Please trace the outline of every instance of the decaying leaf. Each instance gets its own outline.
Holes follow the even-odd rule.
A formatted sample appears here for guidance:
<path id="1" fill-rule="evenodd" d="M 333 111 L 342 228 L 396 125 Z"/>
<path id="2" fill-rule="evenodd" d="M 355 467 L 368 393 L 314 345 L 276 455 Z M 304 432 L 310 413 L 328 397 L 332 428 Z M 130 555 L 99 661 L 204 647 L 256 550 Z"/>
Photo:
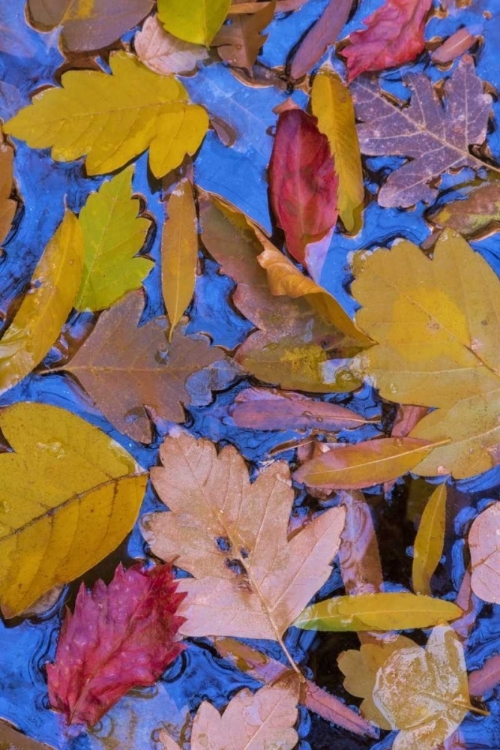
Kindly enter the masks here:
<path id="1" fill-rule="evenodd" d="M 192 728 L 190 746 L 191 750 L 253 750 L 291 750 L 297 745 L 298 735 L 294 728 L 298 714 L 296 706 L 299 698 L 299 682 L 296 675 L 289 675 L 271 686 L 263 687 L 254 694 L 246 688 L 238 692 L 223 711 L 222 716 L 213 705 L 206 701 L 202 703 L 195 717 Z M 159 739 L 164 750 L 181 750 L 180 746 L 169 735 L 167 731 L 160 730 Z"/>
<path id="2" fill-rule="evenodd" d="M 58 26 L 62 26 L 61 37 L 65 48 L 69 51 L 84 51 L 97 50 L 107 46 L 118 39 L 126 32 L 138 24 L 152 10 L 153 0 L 120 0 L 119 13 L 114 0 L 59 0 L 28 0 L 29 13 L 35 26 L 43 31 L 49 31 Z"/>
<path id="3" fill-rule="evenodd" d="M 357 81 L 350 87 L 356 106 L 356 114 L 362 124 L 357 127 L 361 153 L 380 156 L 397 154 L 412 159 L 391 174 L 379 191 L 378 200 L 383 207 L 408 207 L 422 200 L 432 202 L 438 192 L 427 183 L 450 169 L 487 166 L 469 152 L 469 144 L 480 144 L 484 141 L 491 109 L 491 96 L 483 93 L 483 83 L 476 74 L 471 56 L 463 56 L 445 87 L 445 107 L 441 102 L 429 78 L 422 74 L 408 76 L 407 83 L 413 94 L 409 107 L 400 108 L 383 96 L 376 82 L 368 78 Z"/>
<path id="4" fill-rule="evenodd" d="M 205 47 L 181 40 L 166 31 L 156 15 L 146 18 L 141 31 L 134 36 L 134 46 L 137 54 L 142 63 L 155 72 L 164 75 L 189 72 L 195 68 L 198 62 L 208 58 L 208 52 Z"/>
<path id="5" fill-rule="evenodd" d="M 0 393 L 4 392 L 22 380 L 41 362 L 55 342 L 72 308 L 81 281 L 83 264 L 83 242 L 81 229 L 75 215 L 67 211 L 61 224 L 47 245 L 33 275 L 30 287 L 12 321 L 0 340 Z"/>
<path id="6" fill-rule="evenodd" d="M 470 549 L 472 576 L 471 581 L 472 589 L 479 598 L 485 601 L 500 604 L 500 503 L 493 503 L 484 510 L 474 521 L 470 530 L 468 540 Z"/>
<path id="7" fill-rule="evenodd" d="M 414 545 L 414 554 L 412 570 L 412 582 L 413 590 L 418 594 L 431 595 L 430 581 L 442 556 L 444 541 L 446 521 L 446 503 L 447 493 L 446 484 L 444 483 L 436 488 L 429 499 L 422 515 Z"/>
<path id="8" fill-rule="evenodd" d="M 64 369 L 76 377 L 110 422 L 132 438 L 148 444 L 151 440 L 150 416 L 180 422 L 185 420 L 183 405 L 189 403 L 189 395 L 184 382 L 189 376 L 223 357 L 222 351 L 209 346 L 207 338 L 201 335 L 189 337 L 177 329 L 170 344 L 167 339 L 168 319 L 158 318 L 138 328 L 144 305 L 144 295 L 141 291 L 131 293 L 121 302 L 102 314 L 93 332 Z"/>
<path id="9" fill-rule="evenodd" d="M 276 7 L 276 0 L 271 0 L 258 11 L 249 15 L 239 14 L 231 18 L 231 23 L 222 26 L 212 41 L 212 45 L 216 47 L 220 58 L 232 66 L 245 69 L 250 73 L 260 50 L 268 36 L 260 34 L 272 20 Z"/>
<path id="10" fill-rule="evenodd" d="M 469 237 L 500 223 L 500 185 L 497 181 L 485 184 L 470 192 L 465 199 L 448 203 L 430 216 L 431 221 L 439 226 L 452 228 L 465 237 Z"/>
<path id="11" fill-rule="evenodd" d="M 103 183 L 98 192 L 90 195 L 79 216 L 79 222 L 82 230 L 84 247 L 82 279 L 74 306 L 78 310 L 88 310 L 97 311 L 111 306 L 129 292 L 138 289 L 153 265 L 152 261 L 146 258 L 136 257 L 144 242 L 151 223 L 149 219 L 138 216 L 140 209 L 139 198 L 132 198 L 132 187 L 131 182 L 134 168 L 132 166 L 125 169 L 108 182 Z"/>
<path id="12" fill-rule="evenodd" d="M 347 60 L 348 76 L 350 81 L 364 71 L 377 71 L 411 61 L 424 50 L 424 31 L 427 14 L 432 6 L 432 0 L 385 0 L 381 7 L 362 21 L 367 28 L 353 33 L 349 36 L 350 45 L 341 52 Z"/>
<path id="13" fill-rule="evenodd" d="M 340 32 L 347 21 L 353 4 L 353 0 L 335 0 L 329 2 L 319 20 L 311 27 L 299 46 L 292 60 L 290 74 L 293 79 L 298 79 L 307 73 L 323 55 L 327 48 L 336 41 Z M 279 2 L 277 9 L 281 9 L 283 3 Z"/>
<path id="14" fill-rule="evenodd" d="M 131 456 L 119 445 L 98 429 L 68 411 L 50 405 L 20 402 L 0 410 L 0 428 L 13 451 L 1 453 L 2 482 L 0 490 L 0 550 L 3 562 L 0 578 L 0 597 L 3 616 L 12 617 L 24 610 L 55 585 L 68 583 L 84 573 L 112 552 L 131 530 L 137 517 L 147 480 Z"/>
<path id="15" fill-rule="evenodd" d="M 177 585 L 169 565 L 160 565 L 148 570 L 141 570 L 141 563 L 125 570 L 120 563 L 108 587 L 99 579 L 89 593 L 81 583 L 73 613 L 67 612 L 60 632 L 55 662 L 47 665 L 49 698 L 53 708 L 63 712 L 67 723 L 94 726 L 111 707 L 133 687 L 153 685 L 165 669 L 185 648 L 176 636 L 183 619 L 175 614 L 184 596 L 176 593 Z"/>
<path id="16" fill-rule="evenodd" d="M 14 155 L 13 148 L 5 140 L 0 126 L 0 244 L 3 243 L 10 231 L 16 210 L 17 204 L 11 197 L 12 191 L 14 186 L 13 179 L 13 161 Z"/>
<path id="17" fill-rule="evenodd" d="M 24 140 L 33 148 L 52 148 L 52 158 L 67 162 L 85 156 L 88 175 L 102 174 L 116 170 L 149 148 L 149 164 L 154 175 L 160 178 L 179 165 L 187 153 L 192 154 L 199 148 L 208 127 L 208 115 L 202 107 L 190 104 L 186 90 L 175 78 L 158 75 L 142 65 L 136 57 L 121 51 L 110 56 L 111 75 L 92 70 L 71 70 L 62 75 L 62 87 L 45 89 L 34 97 L 33 103 L 23 109 L 4 125 L 5 132 Z"/>
<path id="18" fill-rule="evenodd" d="M 164 560 L 176 559 L 176 565 L 188 571 L 194 577 L 180 581 L 179 590 L 188 593 L 178 612 L 187 619 L 180 632 L 188 636 L 220 635 L 281 640 L 283 634 L 302 609 L 331 574 L 330 564 L 338 549 L 345 513 L 342 508 L 331 508 L 289 539 L 287 530 L 293 498 L 288 466 L 282 462 L 275 462 L 250 483 L 245 462 L 233 447 L 225 447 L 218 455 L 213 443 L 182 434 L 166 438 L 159 452 L 163 467 L 152 468 L 151 475 L 154 487 L 171 511 L 150 514 L 142 519 L 143 534 L 157 557 Z"/>
<path id="19" fill-rule="evenodd" d="M 158 16 L 167 31 L 182 40 L 201 45 L 209 46 L 227 15 L 231 4 L 231 0 L 190 0 L 189 5 L 182 0 L 158 0 Z"/>
<path id="20" fill-rule="evenodd" d="M 341 506 L 346 509 L 346 520 L 341 539 L 341 544 L 338 555 L 338 562 L 346 592 L 355 595 L 380 591 L 383 583 L 382 569 L 378 545 L 373 520 L 369 506 L 361 492 L 355 492 L 350 493 L 344 492 L 340 493 Z"/>

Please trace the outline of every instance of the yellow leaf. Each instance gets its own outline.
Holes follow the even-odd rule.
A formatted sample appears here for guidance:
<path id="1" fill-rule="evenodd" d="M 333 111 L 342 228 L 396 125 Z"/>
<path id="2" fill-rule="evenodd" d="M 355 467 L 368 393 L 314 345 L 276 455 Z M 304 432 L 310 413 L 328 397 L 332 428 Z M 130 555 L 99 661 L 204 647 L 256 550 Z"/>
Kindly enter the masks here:
<path id="1" fill-rule="evenodd" d="M 169 199 L 167 208 L 168 218 L 164 225 L 162 237 L 162 275 L 162 292 L 170 323 L 169 340 L 171 340 L 174 329 L 190 303 L 194 292 L 198 252 L 198 242 L 197 217 L 193 191 L 191 184 L 188 180 L 184 180 L 177 187 Z"/>
<path id="2" fill-rule="evenodd" d="M 0 489 L 0 554 L 3 562 L 0 577 L 0 598 L 2 611 L 7 618 L 17 615 L 55 585 L 68 583 L 94 566 L 117 547 L 134 525 L 146 486 L 147 474 L 141 474 L 133 458 L 118 444 L 98 429 L 67 411 L 50 405 L 31 403 L 17 403 L 0 411 L 0 429 L 13 451 L 0 454 L 2 481 Z"/>
<path id="3" fill-rule="evenodd" d="M 71 212 L 67 211 L 61 224 L 47 245 L 34 273 L 30 288 L 26 294 L 17 313 L 0 341 L 0 393 L 4 392 L 15 385 L 25 377 L 41 362 L 55 342 L 72 308 L 81 279 L 83 263 L 83 244 L 81 232 L 77 219 Z"/>
<path id="4" fill-rule="evenodd" d="M 158 15 L 166 30 L 175 36 L 185 41 L 209 46 L 227 16 L 232 0 L 192 0 L 188 3 L 183 0 L 158 0 Z"/>
<path id="5" fill-rule="evenodd" d="M 461 616 L 463 611 L 456 605 L 444 600 L 404 592 L 400 593 L 378 593 L 336 597 L 311 606 L 305 609 L 293 624 L 297 627 L 309 630 L 334 631 L 354 631 L 359 632 L 373 630 L 387 631 L 429 627 L 443 621 L 453 620 Z"/>
<path id="6" fill-rule="evenodd" d="M 187 153 L 192 154 L 199 148 L 208 127 L 208 115 L 202 107 L 190 104 L 186 89 L 172 76 L 158 75 L 142 65 L 136 57 L 122 52 L 116 52 L 110 56 L 111 76 L 99 71 L 77 70 L 66 72 L 62 77 L 62 88 L 49 88 L 35 96 L 32 104 L 22 110 L 4 125 L 5 132 L 24 140 L 33 148 L 51 148 L 54 160 L 69 161 L 85 156 L 87 173 L 91 175 L 113 172 L 149 148 L 149 164 L 154 175 L 160 178 L 180 164 Z"/>
<path id="7" fill-rule="evenodd" d="M 335 170 L 339 179 L 339 213 L 347 232 L 358 232 L 361 227 L 361 209 L 364 199 L 363 176 L 360 151 L 355 121 L 355 112 L 349 89 L 342 82 L 338 75 L 325 66 L 319 71 L 314 80 L 311 94 L 312 112 L 318 119 L 318 127 L 328 138 L 335 163 Z"/>
<path id="8" fill-rule="evenodd" d="M 149 219 L 138 217 L 140 209 L 139 199 L 133 198 L 131 182 L 134 168 L 129 166 L 110 181 L 103 184 L 97 193 L 92 193 L 80 213 L 79 220 L 83 232 L 84 248 L 84 265 L 81 285 L 74 305 L 76 309 L 98 311 L 111 306 L 127 293 L 140 287 L 143 280 L 154 263 L 147 258 L 135 257 L 143 245 L 151 223 Z"/>
<path id="9" fill-rule="evenodd" d="M 430 581 L 443 553 L 446 518 L 446 501 L 447 495 L 446 484 L 443 483 L 436 488 L 429 499 L 422 516 L 415 542 L 412 575 L 413 590 L 418 594 L 431 594 Z"/>

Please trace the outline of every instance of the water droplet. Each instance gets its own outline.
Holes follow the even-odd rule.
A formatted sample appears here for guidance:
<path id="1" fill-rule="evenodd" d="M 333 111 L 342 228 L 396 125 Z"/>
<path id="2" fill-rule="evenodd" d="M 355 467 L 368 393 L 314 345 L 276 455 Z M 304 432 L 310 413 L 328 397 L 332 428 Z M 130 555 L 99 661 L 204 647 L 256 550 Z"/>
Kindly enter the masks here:
<path id="1" fill-rule="evenodd" d="M 159 349 L 155 354 L 155 361 L 159 364 L 163 365 L 168 363 L 169 359 L 169 350 L 167 349 L 163 350 Z"/>

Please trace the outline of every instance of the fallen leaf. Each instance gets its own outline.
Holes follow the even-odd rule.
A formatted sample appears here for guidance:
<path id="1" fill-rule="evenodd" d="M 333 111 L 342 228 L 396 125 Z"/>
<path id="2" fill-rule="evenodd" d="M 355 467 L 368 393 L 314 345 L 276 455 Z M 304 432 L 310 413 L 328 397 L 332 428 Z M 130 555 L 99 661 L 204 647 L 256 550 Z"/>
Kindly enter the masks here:
<path id="1" fill-rule="evenodd" d="M 192 154 L 199 148 L 208 127 L 208 115 L 202 107 L 190 104 L 186 90 L 175 78 L 157 75 L 141 64 L 137 58 L 121 51 L 110 55 L 111 76 L 101 71 L 71 70 L 62 75 L 62 87 L 45 89 L 34 97 L 32 104 L 24 108 L 4 125 L 5 132 L 24 140 L 33 148 L 52 148 L 52 158 L 59 161 L 72 161 L 85 155 L 87 175 L 102 174 L 116 170 L 149 148 L 149 164 L 154 175 L 160 178 L 179 165 L 187 153 Z"/>
<path id="2" fill-rule="evenodd" d="M 448 203 L 429 217 L 432 222 L 438 226 L 452 228 L 465 237 L 470 237 L 477 234 L 495 224 L 500 222 L 500 183 L 492 182 L 483 185 L 469 193 L 466 198 Z"/>
<path id="3" fill-rule="evenodd" d="M 151 11 L 153 4 L 152 0 L 120 0 L 119 13 L 113 1 L 105 0 L 56 0 L 28 0 L 28 10 L 32 23 L 42 31 L 50 31 L 56 27 L 62 26 L 61 38 L 65 49 L 71 52 L 98 50 L 114 42 L 130 29 L 137 25 Z"/>
<path id="4" fill-rule="evenodd" d="M 2 720 L 0 723 L 0 747 L 2 747 L 6 750 L 53 750 L 53 748 L 39 742 L 27 736 Z"/>
<path id="5" fill-rule="evenodd" d="M 13 166 L 14 152 L 12 147 L 4 140 L 2 131 L 0 126 L 0 244 L 4 242 L 10 231 L 14 217 L 16 212 L 17 204 L 11 197 L 14 186 L 13 177 Z"/>
<path id="6" fill-rule="evenodd" d="M 429 499 L 422 515 L 415 541 L 412 571 L 412 586 L 415 593 L 431 595 L 430 581 L 443 554 L 446 520 L 446 505 L 447 493 L 446 484 L 444 483 L 436 488 Z"/>
<path id="7" fill-rule="evenodd" d="M 432 52 L 430 56 L 433 62 L 439 64 L 446 64 L 452 61 L 467 51 L 477 40 L 477 36 L 473 34 L 466 28 L 462 27 Z"/>
<path id="8" fill-rule="evenodd" d="M 462 641 L 466 642 L 476 624 L 477 619 L 482 603 L 478 597 L 472 592 L 471 581 L 471 573 L 467 569 L 462 577 L 462 581 L 458 590 L 455 602 L 463 611 L 463 615 L 453 623 L 453 628 Z"/>
<path id="9" fill-rule="evenodd" d="M 81 583 L 73 613 L 67 612 L 61 629 L 54 663 L 47 665 L 49 699 L 53 708 L 64 713 L 67 724 L 85 724 L 93 727 L 115 703 L 133 687 L 153 685 L 167 667 L 185 648 L 176 636 L 183 619 L 175 614 L 184 596 L 176 593 L 177 585 L 169 565 L 161 565 L 142 571 L 140 563 L 125 571 L 120 563 L 108 587 L 99 579 L 89 593 Z"/>
<path id="10" fill-rule="evenodd" d="M 157 16 L 157 14 L 146 19 L 141 30 L 134 36 L 134 48 L 141 62 L 156 73 L 164 75 L 189 72 L 195 69 L 198 62 L 205 60 L 208 56 L 208 52 L 205 47 L 181 40 L 166 31 Z"/>
<path id="11" fill-rule="evenodd" d="M 197 216 L 192 185 L 188 180 L 183 180 L 177 186 L 168 201 L 167 208 L 168 217 L 164 224 L 162 237 L 161 256 L 161 265 L 162 293 L 170 323 L 169 340 L 171 342 L 173 332 L 191 301 L 194 292 L 198 257 L 198 235 Z"/>
<path id="12" fill-rule="evenodd" d="M 341 544 L 338 555 L 338 562 L 344 586 L 347 593 L 354 595 L 378 592 L 381 588 L 383 583 L 382 568 L 376 534 L 370 508 L 362 493 L 355 491 L 351 493 L 344 492 L 340 493 L 340 505 L 346 509 L 346 520 L 341 539 Z"/>
<path id="13" fill-rule="evenodd" d="M 318 457 L 306 462 L 294 472 L 294 479 L 309 486 L 332 489 L 359 489 L 385 482 L 403 475 L 414 468 L 418 464 L 432 451 L 435 444 L 412 438 L 380 438 L 354 444 L 339 443 Z"/>
<path id="14" fill-rule="evenodd" d="M 80 227 L 75 215 L 67 211 L 62 222 L 47 245 L 35 269 L 29 289 L 12 321 L 0 340 L 0 393 L 7 391 L 23 379 L 41 362 L 55 342 L 73 306 L 81 278 L 83 265 L 83 241 Z"/>
<path id="15" fill-rule="evenodd" d="M 298 109 L 289 109 L 279 114 L 273 149 L 269 166 L 269 185 L 271 206 L 278 225 L 284 230 L 288 250 L 297 261 L 304 263 L 307 244 L 321 240 L 337 222 L 337 198 L 338 182 L 327 137 L 319 131 L 316 118 Z"/>
<path id="16" fill-rule="evenodd" d="M 109 421 L 131 438 L 146 443 L 151 442 L 150 416 L 177 422 L 185 421 L 183 406 L 191 401 L 184 383 L 189 376 L 223 357 L 223 351 L 210 347 L 207 338 L 201 335 L 189 337 L 177 329 L 170 344 L 167 339 L 168 319 L 158 318 L 138 328 L 144 305 L 143 292 L 130 293 L 122 302 L 102 314 L 93 332 L 69 363 L 63 369 L 75 376 Z"/>
<path id="17" fill-rule="evenodd" d="M 4 562 L 0 578 L 0 596 L 4 617 L 15 617 L 55 585 L 68 583 L 92 568 L 118 546 L 134 525 L 144 493 L 147 477 L 123 448 L 98 429 L 68 411 L 50 405 L 20 402 L 0 410 L 0 427 L 13 452 L 1 452 L 2 482 L 0 493 L 0 551 Z"/>
<path id="18" fill-rule="evenodd" d="M 407 405 L 403 404 L 398 406 L 392 429 L 390 433 L 391 437 L 407 437 L 412 430 L 418 423 L 428 412 L 428 408 L 419 406 Z M 394 487 L 396 480 L 391 480 L 383 484 L 384 494 L 388 495 Z"/>
<path id="19" fill-rule="evenodd" d="M 385 0 L 382 6 L 362 21 L 366 29 L 352 33 L 349 38 L 350 46 L 343 49 L 342 54 L 347 60 L 348 78 L 350 82 L 361 73 L 368 71 L 379 71 L 411 61 L 423 51 L 425 46 L 424 33 L 427 14 L 432 6 L 432 0 Z"/>
<path id="20" fill-rule="evenodd" d="M 412 471 L 424 477 L 452 473 L 455 478 L 469 477 L 487 470 L 498 462 L 493 450 L 500 440 L 499 416 L 500 358 L 497 343 L 500 308 L 499 280 L 483 258 L 452 230 L 445 230 L 435 245 L 433 258 L 429 259 L 412 243 L 405 241 L 399 243 L 390 250 L 378 250 L 366 258 L 352 286 L 352 294 L 364 306 L 356 315 L 358 326 L 379 344 L 356 356 L 354 371 L 359 376 L 363 371 L 378 389 L 383 398 L 404 403 L 438 408 L 420 420 L 410 434 L 411 438 L 430 441 L 451 440 L 448 444 L 436 448 Z"/>
<path id="21" fill-rule="evenodd" d="M 202 703 L 195 717 L 192 728 L 190 746 L 191 750 L 225 750 L 229 748 L 233 750 L 292 750 L 298 742 L 298 735 L 294 728 L 298 715 L 296 708 L 299 696 L 299 683 L 296 676 L 288 676 L 271 686 L 263 687 L 254 694 L 246 688 L 237 693 L 223 711 L 222 716 L 212 704 L 207 701 Z M 170 737 L 167 731 L 162 729 L 159 733 L 159 739 L 164 750 L 181 750 L 181 746 Z"/>
<path id="22" fill-rule="evenodd" d="M 469 144 L 482 144 L 485 138 L 491 109 L 491 96 L 483 93 L 482 80 L 476 74 L 471 56 L 463 56 L 444 88 L 446 108 L 442 105 L 429 78 L 422 74 L 408 76 L 407 83 L 413 94 L 410 105 L 400 108 L 384 97 L 375 81 L 366 79 L 355 82 L 350 88 L 355 102 L 357 118 L 362 122 L 358 127 L 358 136 L 362 153 L 381 156 L 397 154 L 412 159 L 391 173 L 379 192 L 378 201 L 384 207 L 408 207 L 420 201 L 433 202 L 438 191 L 427 184 L 448 170 L 466 167 L 476 168 L 489 166 L 470 153 Z"/>
<path id="23" fill-rule="evenodd" d="M 359 231 L 361 227 L 361 210 L 364 199 L 364 186 L 359 143 L 356 129 L 354 108 L 349 90 L 334 71 L 324 66 L 314 78 L 311 95 L 312 112 L 317 119 L 319 130 L 327 136 L 335 163 L 335 168 L 338 178 L 338 206 L 339 214 L 347 232 Z"/>
<path id="24" fill-rule="evenodd" d="M 468 540 L 471 560 L 471 584 L 473 592 L 484 601 L 500 604 L 500 591 L 499 587 L 500 577 L 500 503 L 493 503 L 480 513 L 474 521 L 469 532 Z"/>
<path id="25" fill-rule="evenodd" d="M 290 69 L 290 75 L 292 79 L 299 79 L 308 72 L 318 61 L 323 55 L 328 47 L 336 41 L 343 27 L 347 21 L 353 4 L 353 0 L 330 0 L 323 13 L 318 20 L 308 31 L 293 57 Z M 281 9 L 281 3 L 277 7 Z"/>
<path id="26" fill-rule="evenodd" d="M 109 181 L 102 184 L 98 192 L 90 194 L 79 215 L 79 221 L 83 236 L 84 249 L 82 281 L 74 305 L 77 310 L 88 310 L 97 311 L 110 307 L 129 292 L 140 288 L 142 282 L 154 263 L 147 258 L 135 257 L 142 247 L 151 224 L 151 220 L 140 216 L 140 200 L 132 197 L 132 179 L 134 167 L 129 166 Z"/>
<path id="27" fill-rule="evenodd" d="M 209 46 L 227 15 L 231 4 L 231 0 L 191 0 L 188 5 L 182 0 L 158 0 L 158 16 L 167 31 L 182 40 L 193 43 Z"/>
<path id="28" fill-rule="evenodd" d="M 478 670 L 473 671 L 469 676 L 469 691 L 472 696 L 482 697 L 497 686 L 500 682 L 500 655 L 494 655 L 487 659 L 484 665 Z"/>
<path id="29" fill-rule="evenodd" d="M 179 590 L 187 592 L 187 598 L 178 612 L 187 618 L 180 632 L 187 636 L 223 635 L 277 640 L 283 646 L 282 635 L 305 605 L 332 573 L 330 564 L 337 551 L 344 522 L 344 509 L 332 508 L 319 516 L 288 540 L 287 530 L 294 494 L 291 486 L 288 466 L 283 462 L 275 462 L 251 484 L 245 462 L 233 447 L 225 447 L 218 455 L 213 443 L 181 433 L 176 437 L 167 437 L 160 450 L 162 466 L 153 468 L 151 474 L 154 488 L 171 511 L 150 514 L 142 519 L 143 534 L 154 555 L 165 560 L 175 559 L 176 564 L 194 577 L 180 581 Z"/>
<path id="30" fill-rule="evenodd" d="M 260 49 L 266 41 L 267 36 L 260 34 L 272 20 L 276 6 L 276 0 L 271 0 L 265 4 L 256 12 L 250 15 L 237 15 L 231 18 L 231 23 L 222 26 L 212 41 L 212 45 L 216 47 L 220 58 L 231 66 L 246 69 L 250 74 Z"/>

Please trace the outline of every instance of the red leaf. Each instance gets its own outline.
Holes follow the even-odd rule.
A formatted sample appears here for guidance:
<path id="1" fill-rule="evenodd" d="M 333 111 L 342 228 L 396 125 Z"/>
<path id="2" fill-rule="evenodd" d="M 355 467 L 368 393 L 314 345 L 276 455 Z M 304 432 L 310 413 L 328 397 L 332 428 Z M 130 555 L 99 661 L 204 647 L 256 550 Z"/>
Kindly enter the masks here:
<path id="1" fill-rule="evenodd" d="M 411 61 L 424 50 L 424 32 L 426 17 L 433 0 L 386 0 L 384 5 L 362 21 L 368 28 L 349 35 L 351 45 L 343 50 L 342 55 L 347 58 L 348 74 L 349 82 L 364 71 L 377 71 Z"/>
<path id="2" fill-rule="evenodd" d="M 290 109 L 279 115 L 274 145 L 269 167 L 269 177 L 271 205 L 278 224 L 284 230 L 288 249 L 295 259 L 304 264 L 306 247 L 310 243 L 320 240 L 336 223 L 338 214 L 337 207 L 337 196 L 338 182 L 327 137 L 318 130 L 317 119 L 298 109 Z"/>
<path id="3" fill-rule="evenodd" d="M 120 564 L 109 587 L 99 580 L 89 593 L 82 584 L 77 596 L 74 613 L 67 612 L 60 634 L 55 663 L 47 665 L 49 696 L 52 707 L 64 713 L 68 724 L 80 724 L 95 725 L 110 708 L 134 686 L 150 686 L 159 678 L 165 669 L 186 647 L 174 639 L 185 618 L 174 615 L 185 595 L 175 593 L 177 585 L 169 565 L 161 565 L 144 572 L 139 564 L 125 570 Z"/>

